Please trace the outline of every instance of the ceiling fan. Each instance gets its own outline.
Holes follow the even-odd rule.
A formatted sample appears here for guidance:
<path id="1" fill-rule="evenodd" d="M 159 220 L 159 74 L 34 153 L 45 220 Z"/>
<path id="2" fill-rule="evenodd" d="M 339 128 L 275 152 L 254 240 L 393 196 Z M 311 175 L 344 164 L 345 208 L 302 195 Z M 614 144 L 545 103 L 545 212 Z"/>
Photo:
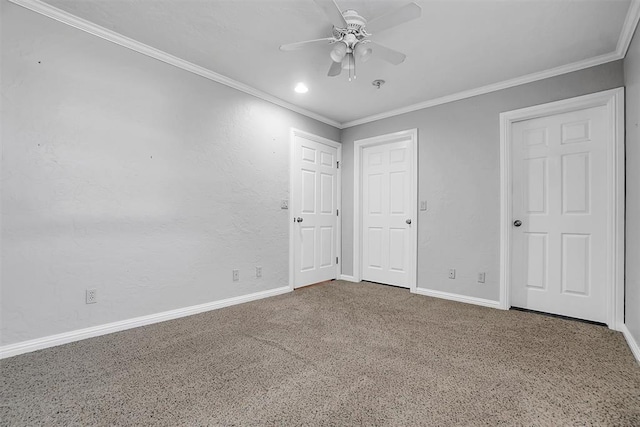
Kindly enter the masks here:
<path id="1" fill-rule="evenodd" d="M 415 3 L 411 3 L 368 21 L 355 10 L 351 9 L 341 11 L 334 0 L 313 0 L 323 11 L 333 26 L 331 37 L 281 45 L 279 50 L 290 51 L 320 45 L 335 45 L 330 54 L 332 63 L 327 76 L 339 76 L 344 68 L 349 71 L 349 80 L 356 78 L 355 71 L 355 65 L 356 59 L 365 62 L 373 55 L 392 64 L 397 65 L 405 61 L 406 55 L 393 49 L 381 45 L 369 39 L 370 36 L 405 23 L 421 16 L 421 8 Z"/>

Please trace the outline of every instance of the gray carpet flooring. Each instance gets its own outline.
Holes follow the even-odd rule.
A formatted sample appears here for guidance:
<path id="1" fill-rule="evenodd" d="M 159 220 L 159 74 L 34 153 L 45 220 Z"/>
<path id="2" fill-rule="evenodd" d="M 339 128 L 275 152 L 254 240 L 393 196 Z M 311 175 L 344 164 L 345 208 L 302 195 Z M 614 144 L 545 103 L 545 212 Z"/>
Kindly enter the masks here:
<path id="1" fill-rule="evenodd" d="M 497 310 L 410 294 L 407 290 L 367 283 L 354 284 L 337 281 L 301 289 L 285 295 L 17 356 L 1 361 L 1 425 L 275 425 L 337 425 L 521 426 L 640 426 L 640 370 L 621 334 L 600 326 L 524 312 Z"/>

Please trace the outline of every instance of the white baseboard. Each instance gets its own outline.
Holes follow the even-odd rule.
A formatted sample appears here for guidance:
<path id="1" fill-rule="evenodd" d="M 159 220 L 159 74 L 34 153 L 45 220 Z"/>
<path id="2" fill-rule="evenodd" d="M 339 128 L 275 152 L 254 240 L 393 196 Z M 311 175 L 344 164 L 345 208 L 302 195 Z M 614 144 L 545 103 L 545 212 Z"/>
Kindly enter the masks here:
<path id="1" fill-rule="evenodd" d="M 353 276 L 341 274 L 339 278 L 341 280 L 352 282 L 356 282 Z"/>
<path id="2" fill-rule="evenodd" d="M 134 318 L 77 330 L 49 336 L 21 342 L 0 347 L 0 359 L 6 358 L 34 351 L 111 333 L 183 317 L 269 297 L 286 293 L 292 291 L 289 286 L 278 288 L 230 298 L 192 306 Z"/>
<path id="3" fill-rule="evenodd" d="M 626 326 L 624 324 L 619 327 L 619 331 L 622 332 L 634 356 L 638 363 L 640 363 L 640 347 Z"/>
<path id="4" fill-rule="evenodd" d="M 415 293 L 421 295 L 444 299 L 460 302 L 477 305 L 493 308 L 500 309 L 500 305 L 499 301 L 495 301 L 491 300 L 474 297 L 427 289 L 419 287 L 415 289 Z"/>

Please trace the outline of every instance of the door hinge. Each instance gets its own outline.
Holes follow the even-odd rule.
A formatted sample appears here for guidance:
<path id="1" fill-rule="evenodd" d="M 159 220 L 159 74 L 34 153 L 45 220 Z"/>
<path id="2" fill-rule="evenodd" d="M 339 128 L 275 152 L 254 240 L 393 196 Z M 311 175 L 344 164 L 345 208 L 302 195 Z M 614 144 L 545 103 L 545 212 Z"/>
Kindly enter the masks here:
<path id="1" fill-rule="evenodd" d="M 337 168 L 338 170 L 340 166 L 340 162 L 338 161 L 337 161 Z"/>
<path id="2" fill-rule="evenodd" d="M 340 263 L 339 262 L 339 258 L 337 256 L 336 258 L 336 264 Z"/>
<path id="3" fill-rule="evenodd" d="M 336 213 L 338 217 L 339 215 L 339 210 L 336 210 Z"/>

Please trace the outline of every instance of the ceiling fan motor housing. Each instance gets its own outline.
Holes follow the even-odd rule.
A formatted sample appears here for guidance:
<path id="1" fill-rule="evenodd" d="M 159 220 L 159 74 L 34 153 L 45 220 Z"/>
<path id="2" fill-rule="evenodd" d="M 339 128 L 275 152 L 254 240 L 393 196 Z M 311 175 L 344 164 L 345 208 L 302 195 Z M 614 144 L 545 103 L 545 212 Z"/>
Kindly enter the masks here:
<path id="1" fill-rule="evenodd" d="M 352 9 L 348 9 L 342 12 L 344 18 L 348 25 L 347 29 L 355 30 L 357 31 L 366 25 L 366 19 L 359 15 L 358 12 Z"/>
<path id="2" fill-rule="evenodd" d="M 344 18 L 347 23 L 347 28 L 336 28 L 334 25 L 333 34 L 335 38 L 346 41 L 350 48 L 357 42 L 365 38 L 367 35 L 364 30 L 367 20 L 359 15 L 358 12 L 352 9 L 349 9 L 342 12 Z M 356 38 L 350 43 L 345 40 L 345 37 L 350 34 Z"/>

